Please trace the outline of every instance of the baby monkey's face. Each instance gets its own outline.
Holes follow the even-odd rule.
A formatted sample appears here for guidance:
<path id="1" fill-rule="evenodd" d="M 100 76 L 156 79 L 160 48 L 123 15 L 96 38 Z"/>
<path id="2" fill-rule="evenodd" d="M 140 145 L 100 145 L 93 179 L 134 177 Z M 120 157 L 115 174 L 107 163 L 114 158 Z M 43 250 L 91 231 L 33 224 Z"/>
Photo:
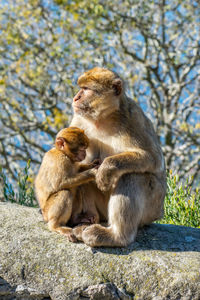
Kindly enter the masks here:
<path id="1" fill-rule="evenodd" d="M 86 155 L 86 150 L 89 144 L 89 140 L 85 134 L 84 135 L 84 131 L 78 128 L 74 127 L 70 127 L 68 128 L 62 129 L 57 135 L 55 144 L 57 149 L 61 151 L 67 156 L 71 159 L 72 162 L 80 162 L 85 159 Z"/>
<path id="2" fill-rule="evenodd" d="M 79 146 L 77 150 L 75 151 L 74 152 L 74 161 L 76 162 L 80 162 L 84 160 L 86 156 L 86 148 L 88 147 L 84 146 Z"/>

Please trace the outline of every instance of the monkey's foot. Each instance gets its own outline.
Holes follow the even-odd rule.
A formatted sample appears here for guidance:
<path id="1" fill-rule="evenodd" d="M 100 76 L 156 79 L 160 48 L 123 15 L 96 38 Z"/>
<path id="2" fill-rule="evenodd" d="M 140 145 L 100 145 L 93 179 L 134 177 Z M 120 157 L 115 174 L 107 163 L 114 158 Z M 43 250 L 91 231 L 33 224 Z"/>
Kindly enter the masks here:
<path id="1" fill-rule="evenodd" d="M 83 231 L 90 225 L 86 224 L 83 224 L 85 225 L 80 225 L 73 228 L 73 233 L 77 240 L 82 241 L 83 241 L 82 236 Z"/>
<path id="2" fill-rule="evenodd" d="M 80 225 L 84 225 L 89 224 L 87 225 L 94 224 L 95 224 L 99 222 L 99 217 L 94 215 L 90 215 L 86 213 L 87 214 L 83 215 L 82 219 L 80 219 Z"/>
<path id="3" fill-rule="evenodd" d="M 54 230 L 61 234 L 65 236 L 66 238 L 67 236 L 68 241 L 75 243 L 78 242 L 78 241 L 71 228 L 63 227 L 59 227 Z"/>
<path id="4" fill-rule="evenodd" d="M 76 225 L 84 225 L 89 224 L 87 225 L 94 224 L 96 219 L 95 218 L 94 216 L 90 216 L 85 214 L 86 215 L 82 215 L 79 221 Z"/>
<path id="5" fill-rule="evenodd" d="M 106 228 L 98 224 L 97 224 L 87 227 L 84 231 L 83 229 L 82 238 L 83 242 L 87 245 L 91 247 L 101 247 L 105 246 L 109 247 L 120 247 L 125 246 L 124 242 L 118 238 L 118 239 L 115 237 L 111 227 Z"/>
<path id="6" fill-rule="evenodd" d="M 78 241 L 76 237 L 73 233 L 69 233 L 71 234 L 65 234 L 65 235 L 70 242 L 77 243 Z"/>
<path id="7" fill-rule="evenodd" d="M 95 224 L 99 222 L 99 216 L 97 215 L 91 214 L 87 212 L 88 213 L 83 213 L 73 216 L 72 217 L 70 220 L 69 224 L 73 227 L 79 225 L 88 225 Z"/>

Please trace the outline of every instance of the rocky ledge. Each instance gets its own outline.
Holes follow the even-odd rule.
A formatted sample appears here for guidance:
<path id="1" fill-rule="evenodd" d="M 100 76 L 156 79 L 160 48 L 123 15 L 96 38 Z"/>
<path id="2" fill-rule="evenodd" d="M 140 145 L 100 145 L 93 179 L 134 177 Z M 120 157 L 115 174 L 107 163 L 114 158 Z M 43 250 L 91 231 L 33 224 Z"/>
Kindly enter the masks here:
<path id="1" fill-rule="evenodd" d="M 173 299 L 196 300 L 200 299 L 200 229 L 178 226 L 153 224 L 140 230 L 135 242 L 125 248 L 103 248 L 93 249 L 81 243 L 75 244 L 70 243 L 61 235 L 49 232 L 37 208 L 31 208 L 8 203 L 0 203 L 0 300 L 16 299 L 25 300 L 31 299 L 44 300 L 51 299 L 55 300 L 78 299 L 97 299 L 101 300 L 118 299 Z"/>

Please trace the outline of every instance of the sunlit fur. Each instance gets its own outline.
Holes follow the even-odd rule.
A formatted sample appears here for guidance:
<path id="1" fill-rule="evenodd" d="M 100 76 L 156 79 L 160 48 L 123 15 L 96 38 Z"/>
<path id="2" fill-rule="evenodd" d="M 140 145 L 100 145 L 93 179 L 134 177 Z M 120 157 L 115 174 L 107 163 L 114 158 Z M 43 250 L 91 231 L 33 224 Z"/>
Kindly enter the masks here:
<path id="1" fill-rule="evenodd" d="M 71 125 L 84 129 L 91 142 L 87 150 L 86 162 L 89 162 L 98 157 L 103 162 L 98 170 L 96 177 L 96 182 L 98 189 L 91 186 L 90 198 L 101 199 L 101 204 L 98 208 L 102 216 L 106 216 L 108 210 L 108 221 L 109 227 L 106 228 L 98 224 L 83 229 L 81 236 L 79 231 L 78 239 L 82 240 L 88 245 L 95 247 L 102 246 L 125 246 L 134 240 L 137 233 L 138 227 L 148 224 L 161 217 L 163 213 L 163 206 L 166 190 L 165 167 L 163 155 L 151 121 L 145 115 L 138 104 L 126 96 L 123 82 L 117 74 L 103 68 L 96 68 L 84 73 L 78 80 L 81 90 L 74 98 L 74 106 L 81 107 L 76 109 Z M 84 92 L 81 92 L 83 88 L 93 89 L 93 97 L 84 97 Z M 84 111 L 84 102 L 89 109 Z M 80 188 L 84 189 L 84 185 Z"/>
<path id="2" fill-rule="evenodd" d="M 56 137 L 57 138 L 61 137 L 66 139 L 67 142 L 71 144 L 71 143 L 75 143 L 77 145 L 82 144 L 86 146 L 86 148 L 87 148 L 89 144 L 89 140 L 87 136 L 84 134 L 84 130 L 78 129 L 80 128 L 72 127 L 68 127 L 70 128 L 65 128 L 59 131 Z"/>
<path id="3" fill-rule="evenodd" d="M 120 82 L 122 89 L 123 87 L 123 83 L 119 76 L 115 73 L 107 69 L 98 67 L 93 68 L 93 69 L 86 72 L 78 78 L 78 85 L 81 87 L 86 86 L 91 89 L 98 91 L 100 93 L 105 93 L 106 91 L 110 91 L 111 87 L 116 84 L 114 83 Z"/>

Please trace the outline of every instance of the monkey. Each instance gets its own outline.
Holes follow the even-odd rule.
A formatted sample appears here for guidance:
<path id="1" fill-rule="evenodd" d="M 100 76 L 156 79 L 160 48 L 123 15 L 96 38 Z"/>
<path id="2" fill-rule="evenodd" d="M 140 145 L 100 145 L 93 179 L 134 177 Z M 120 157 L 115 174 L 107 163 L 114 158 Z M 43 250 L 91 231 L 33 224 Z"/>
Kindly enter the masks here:
<path id="1" fill-rule="evenodd" d="M 41 209 L 44 221 L 48 223 L 48 227 L 50 231 L 54 231 L 63 234 L 72 242 L 76 242 L 77 240 L 72 231 L 72 228 L 65 226 L 70 219 L 72 225 L 76 225 L 79 223 L 86 223 L 88 224 L 98 222 L 99 218 L 95 205 L 91 198 L 87 201 L 87 205 L 84 209 L 84 205 L 80 198 L 81 197 L 76 197 L 76 187 L 81 184 L 88 182 L 95 179 L 95 173 L 98 171 L 94 168 L 99 164 L 96 161 L 89 164 L 80 164 L 81 161 L 85 159 L 86 153 L 86 148 L 88 147 L 89 141 L 83 130 L 75 127 L 68 127 L 70 128 L 65 128 L 58 132 L 55 142 L 55 147 L 45 153 L 38 173 L 35 180 L 35 193 Z"/>
<path id="2" fill-rule="evenodd" d="M 127 96 L 123 81 L 118 74 L 105 68 L 96 67 L 80 75 L 78 79 L 78 84 L 80 89 L 73 99 L 73 105 L 74 114 L 71 122 L 71 126 L 76 126 L 83 129 L 91 141 L 87 151 L 85 162 L 90 162 L 98 157 L 102 162 L 96 173 L 96 185 L 92 182 L 86 185 L 81 185 L 80 188 L 85 190 L 85 194 L 88 198 L 98 199 L 98 211 L 108 222 L 108 226 L 103 226 L 100 224 L 94 224 L 90 226 L 77 227 L 73 229 L 74 234 L 79 240 L 92 247 L 125 247 L 134 241 L 138 232 L 138 228 L 149 224 L 163 216 L 163 208 L 166 191 L 166 173 L 164 157 L 151 121 L 144 113 L 138 103 Z"/>

